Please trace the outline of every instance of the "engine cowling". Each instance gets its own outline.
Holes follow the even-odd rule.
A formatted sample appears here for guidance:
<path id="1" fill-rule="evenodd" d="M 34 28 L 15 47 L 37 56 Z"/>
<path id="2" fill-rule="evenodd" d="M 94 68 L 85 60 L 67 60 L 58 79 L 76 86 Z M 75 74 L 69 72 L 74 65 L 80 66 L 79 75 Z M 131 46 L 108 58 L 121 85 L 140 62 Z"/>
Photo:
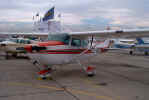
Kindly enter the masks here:
<path id="1" fill-rule="evenodd" d="M 32 52 L 38 52 L 42 50 L 45 50 L 47 48 L 44 46 L 36 46 L 28 45 L 23 48 L 26 50 L 26 51 L 31 53 Z"/>

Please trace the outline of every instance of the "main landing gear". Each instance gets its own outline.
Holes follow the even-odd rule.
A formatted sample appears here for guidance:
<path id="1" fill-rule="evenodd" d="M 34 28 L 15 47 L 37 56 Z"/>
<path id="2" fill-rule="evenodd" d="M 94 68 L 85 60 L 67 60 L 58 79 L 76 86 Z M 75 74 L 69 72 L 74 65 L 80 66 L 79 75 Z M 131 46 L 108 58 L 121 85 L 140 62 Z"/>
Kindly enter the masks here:
<path id="1" fill-rule="evenodd" d="M 147 57 L 148 54 L 147 50 L 146 52 L 145 50 L 144 55 L 146 55 Z"/>
<path id="2" fill-rule="evenodd" d="M 38 80 L 52 79 L 51 74 L 53 70 L 52 69 L 52 68 L 47 67 L 49 66 L 43 66 L 41 69 L 40 64 L 39 62 L 35 60 L 34 62 L 33 60 L 33 65 L 35 65 L 39 71 L 38 74 L 39 75 Z"/>
<path id="3" fill-rule="evenodd" d="M 92 77 L 96 75 L 96 72 L 95 67 L 91 66 L 85 67 L 85 65 L 81 64 L 82 63 L 78 60 L 77 59 L 78 64 L 82 67 L 83 67 L 83 68 L 85 72 L 88 77 Z"/>

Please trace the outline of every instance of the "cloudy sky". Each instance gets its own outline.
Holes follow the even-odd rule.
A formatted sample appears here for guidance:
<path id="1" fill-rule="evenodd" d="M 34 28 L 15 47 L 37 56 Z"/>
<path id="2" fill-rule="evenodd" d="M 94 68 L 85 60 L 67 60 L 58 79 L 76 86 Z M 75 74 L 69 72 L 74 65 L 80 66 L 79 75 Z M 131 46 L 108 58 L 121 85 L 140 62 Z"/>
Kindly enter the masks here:
<path id="1" fill-rule="evenodd" d="M 30 28 L 32 25 L 32 19 L 34 15 L 38 12 L 39 12 L 40 16 L 44 16 L 43 15 L 49 8 L 53 6 L 53 3 L 56 7 L 56 13 L 61 13 L 61 17 L 63 25 L 75 26 L 88 27 L 86 26 L 95 27 L 102 27 L 102 28 L 107 26 L 122 27 L 136 28 L 141 27 L 148 27 L 149 25 L 149 12 L 148 14 L 149 8 L 149 0 L 2 0 L 0 4 L 0 31 L 6 31 L 15 29 L 22 28 L 22 26 L 25 30 Z"/>

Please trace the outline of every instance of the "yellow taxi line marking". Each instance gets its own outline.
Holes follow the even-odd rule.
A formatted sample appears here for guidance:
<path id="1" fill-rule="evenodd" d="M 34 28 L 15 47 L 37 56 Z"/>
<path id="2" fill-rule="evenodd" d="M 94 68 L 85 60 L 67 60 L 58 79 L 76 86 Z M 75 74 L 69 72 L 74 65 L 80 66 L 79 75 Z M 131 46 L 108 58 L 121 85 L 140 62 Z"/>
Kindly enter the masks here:
<path id="1" fill-rule="evenodd" d="M 110 100 L 114 100 L 110 97 L 106 96 L 100 96 L 94 93 L 92 93 L 84 91 L 77 90 L 67 89 L 69 91 L 73 93 L 81 94 L 89 96 L 91 96 L 95 97 L 99 99 Z"/>
<path id="2" fill-rule="evenodd" d="M 38 87 L 42 88 L 46 88 L 56 90 L 60 90 L 58 91 L 63 90 L 65 89 L 61 88 L 58 88 L 53 86 L 49 86 L 39 85 Z"/>
<path id="3" fill-rule="evenodd" d="M 91 86 L 95 88 L 102 88 L 102 87 L 99 83 L 99 85 L 94 84 L 91 80 L 86 79 L 82 79 L 84 82 Z M 120 96 L 116 96 L 116 98 L 115 96 L 116 100 L 120 100 Z"/>
<path id="4" fill-rule="evenodd" d="M 14 85 L 27 86 L 35 87 L 39 88 L 37 87 L 42 88 L 46 88 L 54 90 L 65 90 L 63 88 L 59 88 L 52 86 L 39 85 L 35 85 L 26 83 L 22 83 L 12 82 L 7 84 Z"/>
<path id="5" fill-rule="evenodd" d="M 98 85 L 93 84 L 93 82 L 87 79 L 84 79 L 83 81 L 88 84 L 96 88 L 102 88 L 100 87 L 102 86 Z"/>
<path id="6" fill-rule="evenodd" d="M 69 91 L 73 93 L 84 95 L 95 97 L 98 99 L 110 100 L 114 100 L 110 97 L 106 96 L 100 96 L 97 94 L 84 91 L 72 89 L 67 89 L 67 91 Z M 59 88 L 52 86 L 39 85 L 35 85 L 27 83 L 21 83 L 15 82 L 12 82 L 8 83 L 8 85 L 12 85 L 21 86 L 30 86 L 34 87 L 45 88 L 55 90 L 65 90 L 63 88 Z"/>

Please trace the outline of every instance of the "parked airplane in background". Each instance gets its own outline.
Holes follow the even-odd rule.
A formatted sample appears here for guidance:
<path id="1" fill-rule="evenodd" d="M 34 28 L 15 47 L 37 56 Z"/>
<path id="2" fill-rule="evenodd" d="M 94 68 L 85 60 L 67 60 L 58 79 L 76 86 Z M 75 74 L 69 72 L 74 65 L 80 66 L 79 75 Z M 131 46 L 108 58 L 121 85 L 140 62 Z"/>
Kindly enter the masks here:
<path id="1" fill-rule="evenodd" d="M 110 39 L 114 41 L 113 46 L 111 47 L 115 48 L 126 49 L 130 49 L 131 47 L 135 45 L 136 41 L 135 39 L 126 39 L 122 38 L 124 39 L 120 38 L 116 38 L 118 39 Z"/>
<path id="2" fill-rule="evenodd" d="M 130 52 L 131 56 L 135 51 L 141 52 L 144 52 L 145 55 L 148 55 L 149 51 L 149 42 L 143 40 L 143 38 L 136 38 L 137 42 L 134 46 L 133 45 Z"/>
<path id="3" fill-rule="evenodd" d="M 25 50 L 21 50 L 20 48 L 20 50 L 16 48 L 18 48 L 24 46 L 27 44 L 33 44 L 37 42 L 38 41 L 23 38 L 9 38 L 11 39 L 7 39 L 4 41 L 0 42 L 0 51 L 2 51 L 6 53 L 6 59 L 8 59 L 8 54 L 10 54 L 16 57 L 18 57 L 16 56 L 20 53 L 26 53 L 26 51 Z"/>

